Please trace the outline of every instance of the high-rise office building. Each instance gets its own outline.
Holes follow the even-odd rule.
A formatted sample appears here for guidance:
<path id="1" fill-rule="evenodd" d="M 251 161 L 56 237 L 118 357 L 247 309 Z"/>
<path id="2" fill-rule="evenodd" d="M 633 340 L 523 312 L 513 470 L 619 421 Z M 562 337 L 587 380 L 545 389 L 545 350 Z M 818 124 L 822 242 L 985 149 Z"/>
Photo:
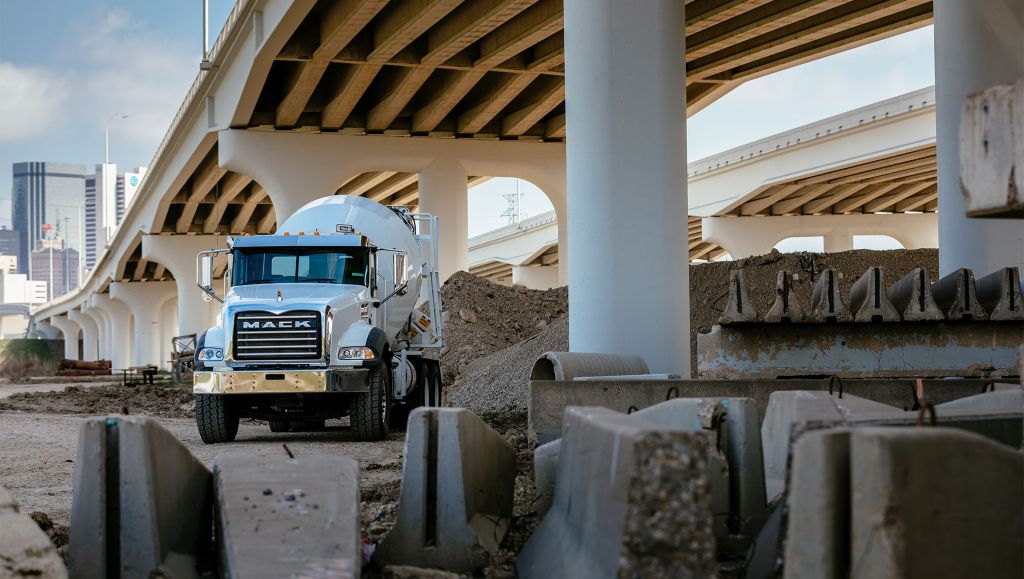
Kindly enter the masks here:
<path id="1" fill-rule="evenodd" d="M 137 167 L 133 171 L 117 174 L 116 164 L 97 164 L 95 173 L 85 177 L 85 268 L 91 269 L 113 235 L 145 174 L 147 167 Z"/>
<path id="2" fill-rule="evenodd" d="M 49 300 L 55 299 L 77 288 L 79 283 L 79 271 L 80 263 L 79 254 L 76 250 L 65 247 L 63 241 L 56 236 L 38 241 L 37 249 L 31 253 L 32 266 L 30 279 L 34 281 L 45 281 L 49 289 Z"/>
<path id="3" fill-rule="evenodd" d="M 38 279 L 31 275 L 34 262 L 28 257 L 44 236 L 44 225 L 60 231 L 66 247 L 77 255 L 84 245 L 85 177 L 86 167 L 80 164 L 37 162 L 24 162 L 13 164 L 13 229 L 24 233 L 23 242 L 19 250 L 19 268 L 23 274 L 28 272 L 30 279 Z"/>
<path id="4" fill-rule="evenodd" d="M 23 232 L 9 229 L 4 226 L 0 226 L 0 254 L 14 256 L 21 256 L 21 248 L 24 243 L 22 239 L 24 236 Z"/>

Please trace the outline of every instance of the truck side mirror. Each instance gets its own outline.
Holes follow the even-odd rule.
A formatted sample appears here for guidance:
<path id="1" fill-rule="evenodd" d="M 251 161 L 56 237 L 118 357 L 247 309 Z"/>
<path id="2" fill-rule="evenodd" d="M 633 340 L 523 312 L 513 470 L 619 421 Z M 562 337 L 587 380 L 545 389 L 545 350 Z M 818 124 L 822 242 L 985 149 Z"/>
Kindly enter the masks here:
<path id="1" fill-rule="evenodd" d="M 393 254 L 394 278 L 393 280 L 395 289 L 401 288 L 408 284 L 407 263 L 407 254 L 403 252 L 397 252 Z"/>
<path id="2" fill-rule="evenodd" d="M 228 252 L 225 250 L 210 250 L 199 253 L 197 261 L 197 284 L 203 293 L 203 299 L 206 301 L 216 300 L 221 302 L 223 301 L 216 293 L 213 286 L 214 257 L 218 254 Z"/>

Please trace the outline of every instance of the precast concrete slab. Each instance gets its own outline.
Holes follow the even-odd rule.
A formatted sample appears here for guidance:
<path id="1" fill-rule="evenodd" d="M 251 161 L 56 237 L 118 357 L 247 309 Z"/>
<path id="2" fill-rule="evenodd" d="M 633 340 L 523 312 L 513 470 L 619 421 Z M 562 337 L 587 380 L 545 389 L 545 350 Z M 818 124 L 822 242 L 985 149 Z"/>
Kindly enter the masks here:
<path id="1" fill-rule="evenodd" d="M 531 441 L 542 444 L 561 438 L 565 408 L 572 406 L 599 406 L 625 413 L 645 408 L 676 397 L 728 398 L 748 398 L 752 400 L 757 411 L 757 425 L 763 421 L 771 393 L 778 391 L 808 390 L 827 391 L 830 385 L 828 379 L 812 378 L 793 379 L 663 380 L 632 380 L 611 378 L 591 381 L 530 381 L 529 434 Z M 918 381 L 911 379 L 845 379 L 843 383 L 844 393 L 865 398 L 904 410 L 916 408 L 919 402 L 917 397 Z M 922 393 L 933 405 L 977 394 L 983 391 L 990 381 L 981 379 L 946 380 L 942 379 L 923 379 L 919 382 Z"/>
<path id="2" fill-rule="evenodd" d="M 418 408 L 409 417 L 404 453 L 405 459 L 396 524 L 378 547 L 375 558 L 382 563 L 465 571 L 481 567 L 498 548 L 511 523 L 516 467 L 515 453 L 512 446 L 471 411 L 459 408 Z"/>
<path id="3" fill-rule="evenodd" d="M 356 460 L 343 456 L 312 455 L 308 456 L 260 456 L 238 453 L 229 453 L 216 456 L 214 463 L 214 485 L 216 496 L 216 521 L 218 552 L 222 575 L 229 578 L 271 577 L 359 577 L 361 567 L 359 466 Z"/>
<path id="4" fill-rule="evenodd" d="M 807 577 L 838 579 L 847 576 L 849 568 L 850 467 L 849 430 L 834 429 L 806 433 L 794 442 L 792 462 L 789 475 L 786 516 L 786 535 L 784 543 L 784 577 L 796 579 Z"/>
<path id="5" fill-rule="evenodd" d="M 1016 578 L 1024 576 L 1024 454 L 976 435 L 956 429 L 938 428 L 866 428 L 855 431 L 850 441 L 851 505 L 850 578 L 922 577 L 947 578 L 971 577 Z"/>
<path id="6" fill-rule="evenodd" d="M 715 540 L 712 528 L 711 491 L 707 476 L 707 434 L 660 426 L 637 416 L 591 407 L 567 408 L 554 500 L 550 510 L 516 560 L 517 575 L 525 579 L 541 577 L 683 576 L 699 577 L 715 575 Z"/>
<path id="7" fill-rule="evenodd" d="M 856 419 L 858 415 L 870 414 L 874 416 L 898 415 L 903 413 L 902 409 L 890 406 L 848 394 L 841 395 L 818 391 L 781 391 L 772 393 L 761 429 L 761 441 L 764 459 L 766 495 L 770 501 L 785 490 L 786 474 L 794 426 L 804 423 L 829 423 L 842 424 Z"/>
<path id="8" fill-rule="evenodd" d="M 897 310 L 902 320 L 907 321 L 938 321 L 944 319 L 942 312 L 936 303 L 932 294 L 930 276 L 927 268 L 916 268 L 889 287 L 887 293 L 889 300 Z"/>
<path id="9" fill-rule="evenodd" d="M 960 268 L 946 275 L 932 285 L 932 295 L 946 319 L 951 321 L 968 320 L 988 320 L 988 314 L 977 297 L 976 282 L 972 269 Z"/>
<path id="10" fill-rule="evenodd" d="M 884 268 L 878 267 L 870 267 L 850 288 L 850 308 L 855 322 L 891 322 L 900 320 L 899 313 L 889 300 L 884 275 Z"/>
<path id="11" fill-rule="evenodd" d="M 208 550 L 212 509 L 211 474 L 174 436 L 150 418 L 131 416 L 111 416 L 86 420 L 81 427 L 75 469 L 70 535 L 70 573 L 77 577 L 147 577 L 156 575 L 172 577 L 197 577 L 196 560 Z"/>
<path id="12" fill-rule="evenodd" d="M 68 577 L 68 572 L 59 554 L 49 539 L 32 518 L 21 512 L 17 503 L 6 489 L 0 485 L 0 577 L 39 577 L 60 579 Z"/>

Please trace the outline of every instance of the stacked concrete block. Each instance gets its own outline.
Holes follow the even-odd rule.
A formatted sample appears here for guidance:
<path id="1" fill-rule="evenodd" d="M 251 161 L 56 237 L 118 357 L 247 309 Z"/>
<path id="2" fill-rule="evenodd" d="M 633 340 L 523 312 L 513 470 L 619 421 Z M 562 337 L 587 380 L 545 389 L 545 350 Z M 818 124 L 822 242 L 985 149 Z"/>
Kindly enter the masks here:
<path id="1" fill-rule="evenodd" d="M 29 516 L 21 512 L 19 506 L 7 490 L 0 485 L 0 577 L 40 577 L 60 579 L 68 577 L 68 573 L 60 556 L 46 535 Z"/>
<path id="2" fill-rule="evenodd" d="M 988 314 L 977 297 L 976 282 L 972 269 L 961 268 L 948 274 L 939 280 L 932 284 L 932 295 L 945 318 L 950 321 L 969 320 L 988 320 Z"/>
<path id="3" fill-rule="evenodd" d="M 769 311 L 765 316 L 765 322 L 782 323 L 797 323 L 805 321 L 805 311 L 792 287 L 792 274 L 786 271 L 779 271 L 777 275 L 776 288 L 776 297 Z"/>
<path id="4" fill-rule="evenodd" d="M 907 321 L 938 321 L 944 319 L 942 312 L 936 303 L 931 291 L 931 285 L 929 273 L 927 268 L 916 268 L 887 289 L 888 299 L 896 308 L 902 320 Z"/>
<path id="5" fill-rule="evenodd" d="M 821 272 L 812 290 L 811 309 L 811 316 L 815 321 L 836 322 L 850 321 L 851 317 L 842 299 L 839 284 L 839 274 L 831 269 L 826 269 Z"/>
<path id="6" fill-rule="evenodd" d="M 511 445 L 470 410 L 452 408 L 419 408 L 411 414 L 408 422 L 401 492 L 396 524 L 380 545 L 375 556 L 380 563 L 467 571 L 481 567 L 498 548 L 511 522 L 516 471 L 515 452 Z"/>
<path id="7" fill-rule="evenodd" d="M 75 471 L 70 536 L 70 573 L 78 577 L 147 577 L 152 576 L 197 577 L 197 559 L 209 549 L 209 527 L 211 510 L 211 473 L 171 434 L 152 419 L 131 416 L 88 419 L 81 427 Z"/>
<path id="8" fill-rule="evenodd" d="M 891 322 L 900 320 L 899 313 L 889 300 L 887 287 L 885 284 L 884 269 L 880 267 L 870 267 L 850 288 L 850 308 L 855 322 Z"/>
<path id="9" fill-rule="evenodd" d="M 1007 267 L 992 273 L 982 278 L 977 281 L 977 292 L 978 298 L 987 311 L 990 319 L 996 321 L 1024 321 L 1024 304 L 1022 304 L 1022 294 L 1019 269 L 1015 267 Z"/>
<path id="10" fill-rule="evenodd" d="M 795 443 L 787 511 L 784 568 L 786 577 L 860 578 L 875 577 L 1024 577 L 1024 503 L 1020 490 L 1024 481 L 1024 454 L 980 436 L 954 428 L 863 428 L 848 430 L 825 430 L 807 434 Z"/>
<path id="11" fill-rule="evenodd" d="M 566 412 L 554 499 L 550 510 L 517 559 L 517 572 L 520 577 L 706 576 L 715 575 L 715 540 L 712 528 L 711 490 L 707 475 L 708 434 L 660 426 L 640 417 L 592 407 L 570 407 Z"/>
<path id="12" fill-rule="evenodd" d="M 960 131 L 960 163 L 961 189 L 965 197 L 966 213 L 972 217 L 1024 217 L 1024 76 L 1014 84 L 998 85 L 968 96 L 963 103 Z"/>
<path id="13" fill-rule="evenodd" d="M 841 424 L 854 420 L 860 415 L 881 415 L 898 416 L 904 414 L 901 409 L 851 395 L 832 394 L 824 391 L 778 391 L 771 394 L 761 429 L 761 441 L 764 459 L 766 495 L 771 501 L 785 490 L 786 472 L 793 429 L 795 425 L 810 423 L 829 425 Z"/>
<path id="14" fill-rule="evenodd" d="M 750 323 L 760 321 L 760 315 L 756 308 L 749 298 L 743 270 L 730 270 L 729 300 L 718 320 L 720 324 Z"/>
<path id="15" fill-rule="evenodd" d="M 214 463 L 214 484 L 217 501 L 216 518 L 218 553 L 222 574 L 226 577 L 359 577 L 361 567 L 359 465 L 355 460 L 342 456 L 261 456 L 232 453 L 217 456 Z"/>

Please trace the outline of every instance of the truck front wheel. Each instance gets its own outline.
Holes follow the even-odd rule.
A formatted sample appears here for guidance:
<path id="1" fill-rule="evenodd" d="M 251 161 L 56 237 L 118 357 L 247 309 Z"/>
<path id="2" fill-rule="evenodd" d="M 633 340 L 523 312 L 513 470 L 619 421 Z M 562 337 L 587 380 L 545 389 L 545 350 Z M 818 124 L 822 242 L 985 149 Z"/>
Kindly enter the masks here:
<path id="1" fill-rule="evenodd" d="M 232 442 L 235 438 L 239 427 L 239 417 L 231 407 L 226 396 L 217 394 L 195 394 L 195 412 L 198 429 L 203 442 L 208 444 L 228 442 Z"/>
<path id="2" fill-rule="evenodd" d="M 350 414 L 350 423 L 354 438 L 358 441 L 375 441 L 384 439 L 388 433 L 388 426 L 391 409 L 391 374 L 389 361 L 385 359 L 375 368 L 370 369 L 368 379 L 369 392 L 355 394 Z"/>

